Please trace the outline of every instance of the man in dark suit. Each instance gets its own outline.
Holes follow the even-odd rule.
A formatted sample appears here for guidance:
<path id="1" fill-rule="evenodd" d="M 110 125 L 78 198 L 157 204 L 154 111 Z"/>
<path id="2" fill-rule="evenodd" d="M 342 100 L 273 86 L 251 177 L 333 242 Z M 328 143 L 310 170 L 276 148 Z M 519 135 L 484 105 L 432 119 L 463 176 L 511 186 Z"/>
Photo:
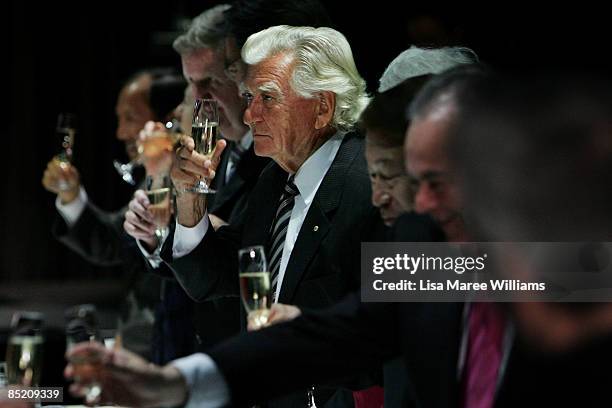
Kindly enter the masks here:
<path id="1" fill-rule="evenodd" d="M 276 0 L 243 0 L 230 7 L 223 5 L 211 8 L 195 18 L 187 32 L 175 40 L 174 48 L 181 56 L 185 75 L 189 80 L 195 96 L 216 99 L 221 108 L 220 130 L 228 145 L 221 156 L 216 175 L 211 184 L 217 193 L 207 197 L 208 210 L 212 225 L 215 229 L 224 224 L 236 222 L 245 209 L 251 192 L 262 170 L 270 160 L 256 155 L 254 151 L 252 133 L 242 121 L 242 116 L 246 107 L 245 101 L 239 96 L 238 86 L 242 80 L 242 63 L 239 51 L 247 36 L 273 23 L 316 26 L 329 25 L 329 18 L 321 4 L 316 0 L 309 0 L 297 3 L 288 3 Z M 204 349 L 238 332 L 240 328 L 239 315 L 241 308 L 238 297 L 224 297 L 194 304 L 198 349 Z M 138 239 L 152 238 L 150 230 L 145 236 L 134 232 L 133 225 L 126 230 Z M 146 217 L 141 213 L 137 223 Z M 176 297 L 185 296 L 181 293 L 175 293 Z"/>
<path id="2" fill-rule="evenodd" d="M 135 244 L 124 232 L 122 227 L 127 206 L 115 211 L 103 210 L 96 206 L 88 196 L 75 167 L 52 159 L 47 166 L 42 182 L 46 189 L 57 194 L 56 205 L 58 213 L 52 227 L 53 234 L 58 240 L 92 264 L 108 267 L 120 266 L 124 274 L 118 277 L 126 281 L 129 291 L 121 308 L 125 346 L 147 357 L 152 357 L 151 343 L 153 312 L 159 300 L 160 279 L 145 272 L 146 266 Z M 181 101 L 186 82 L 171 69 L 153 69 L 137 73 L 126 82 L 119 93 L 116 108 L 118 123 L 116 137 L 125 143 L 126 151 L 130 160 L 136 159 L 138 134 L 148 120 L 168 120 L 174 109 Z M 69 188 L 59 189 L 59 179 Z"/>
<path id="3" fill-rule="evenodd" d="M 242 220 L 217 230 L 209 227 L 208 217 L 198 210 L 206 209 L 204 198 L 184 193 L 177 198 L 178 223 L 173 242 L 173 256 L 169 261 L 184 289 L 196 300 L 238 295 L 237 250 L 245 246 L 264 245 L 267 249 L 272 277 L 272 296 L 280 302 L 316 308 L 330 305 L 359 286 L 358 257 L 354 256 L 364 235 L 361 221 L 376 211 L 370 204 L 370 191 L 363 151 L 363 139 L 350 131 L 368 100 L 365 94 L 365 84 L 356 71 L 348 43 L 340 33 L 330 29 L 291 29 L 279 27 L 252 35 L 244 46 L 242 57 L 249 66 L 243 93 L 248 103 L 244 118 L 254 135 L 256 154 L 272 158 L 275 162 L 264 170 L 252 194 Z M 193 141 L 187 140 L 179 151 L 173 179 L 178 189 L 194 182 L 194 174 L 210 177 L 209 167 L 193 149 Z M 306 64 L 299 59 L 307 53 L 301 44 L 291 40 L 291 34 L 314 44 L 315 49 Z M 252 52 L 258 47 L 266 47 L 274 35 L 286 41 L 280 49 L 266 49 L 261 56 Z M 297 70 L 305 70 L 302 88 L 292 86 L 291 78 Z M 337 48 L 344 58 L 327 57 L 321 44 Z M 326 78 L 316 78 L 312 67 L 331 71 Z M 347 85 L 341 89 L 333 86 L 332 81 L 344 81 Z M 287 199 L 289 189 L 293 190 L 288 204 L 278 205 Z M 184 237 L 202 234 L 191 242 Z"/>

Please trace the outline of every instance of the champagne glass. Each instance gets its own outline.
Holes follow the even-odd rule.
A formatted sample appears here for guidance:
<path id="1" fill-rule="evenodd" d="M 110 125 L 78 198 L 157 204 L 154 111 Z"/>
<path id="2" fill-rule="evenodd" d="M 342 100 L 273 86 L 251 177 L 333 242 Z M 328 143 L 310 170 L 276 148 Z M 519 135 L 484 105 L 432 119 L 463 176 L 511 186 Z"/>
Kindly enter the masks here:
<path id="1" fill-rule="evenodd" d="M 252 246 L 241 249 L 238 253 L 239 263 L 239 273 L 240 291 L 243 304 L 247 312 L 254 318 L 257 325 L 262 326 L 266 324 L 268 320 L 269 311 L 272 301 L 270 279 L 270 275 L 266 258 L 263 246 Z"/>
<path id="2" fill-rule="evenodd" d="M 182 130 L 178 120 L 174 119 L 165 123 L 166 132 L 156 132 L 142 140 L 138 140 L 138 153 L 137 157 L 127 163 L 122 163 L 116 160 L 113 161 L 113 165 L 116 170 L 124 181 L 132 185 L 136 185 L 133 173 L 134 169 L 143 165 L 145 158 L 150 158 L 166 150 L 172 150 L 175 144 L 180 137 Z"/>
<path id="3" fill-rule="evenodd" d="M 81 304 L 65 310 L 65 318 L 67 323 L 66 330 L 66 347 L 68 351 L 80 342 L 99 342 L 100 338 L 97 323 L 96 309 L 94 305 L 90 304 Z M 88 404 L 93 404 L 100 395 L 102 390 L 100 382 L 97 379 L 97 374 L 101 366 L 101 360 L 99 356 L 95 355 L 84 356 L 86 357 L 72 358 L 70 361 L 74 368 L 74 375 L 79 381 L 83 381 L 88 384 L 85 390 L 85 399 Z"/>
<path id="4" fill-rule="evenodd" d="M 72 162 L 74 141 L 76 132 L 76 116 L 72 113 L 60 113 L 57 119 L 56 134 L 61 143 L 61 151 L 53 158 L 59 163 L 62 168 L 67 167 Z M 67 191 L 72 187 L 64 180 L 60 180 L 58 186 L 61 191 Z"/>
<path id="5" fill-rule="evenodd" d="M 148 258 L 159 263 L 162 261 L 160 254 L 163 245 L 169 234 L 169 224 L 173 210 L 172 201 L 172 186 L 170 178 L 166 172 L 158 175 L 148 175 L 146 183 L 147 190 L 145 192 L 148 198 L 150 204 L 148 210 L 152 216 L 154 223 L 156 227 L 155 232 L 158 241 L 157 246 L 153 253 Z"/>
<path id="6" fill-rule="evenodd" d="M 195 143 L 195 150 L 199 153 L 205 156 L 206 159 L 211 159 L 214 153 L 218 136 L 218 129 L 219 119 L 217 102 L 213 99 L 202 99 L 196 98 L 194 105 L 194 110 L 192 124 L 192 132 L 191 136 Z M 185 190 L 188 192 L 203 194 L 212 194 L 217 192 L 210 188 L 205 179 L 201 179 L 193 186 Z"/>
<path id="7" fill-rule="evenodd" d="M 37 312 L 24 312 L 17 312 L 13 315 L 11 325 L 11 334 L 8 340 L 6 359 L 7 378 L 10 385 L 35 386 L 39 385 L 42 367 L 42 358 L 43 344 L 42 327 L 44 319 L 44 314 Z"/>

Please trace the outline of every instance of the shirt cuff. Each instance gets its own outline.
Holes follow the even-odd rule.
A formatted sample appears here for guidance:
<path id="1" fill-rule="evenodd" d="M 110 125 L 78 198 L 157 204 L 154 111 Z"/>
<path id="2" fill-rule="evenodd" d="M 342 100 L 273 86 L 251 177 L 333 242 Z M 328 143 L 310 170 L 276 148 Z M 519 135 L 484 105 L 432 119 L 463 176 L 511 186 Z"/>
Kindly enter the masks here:
<path id="1" fill-rule="evenodd" d="M 185 379 L 188 387 L 188 399 L 185 408 L 191 408 L 201 407 L 206 408 L 217 408 L 228 405 L 230 397 L 228 387 L 225 380 L 214 361 L 207 354 L 198 353 L 174 361 L 169 364 L 178 369 Z"/>
<path id="2" fill-rule="evenodd" d="M 57 196 L 55 203 L 57 209 L 59 213 L 67 224 L 68 228 L 72 228 L 85 209 L 88 202 L 88 197 L 83 187 L 79 187 L 79 193 L 75 199 L 71 202 L 67 204 L 62 204 L 59 196 Z"/>
<path id="3" fill-rule="evenodd" d="M 155 269 L 159 267 L 161 263 L 159 260 L 151 258 L 151 252 L 143 246 L 140 240 L 136 239 L 135 238 L 138 247 L 140 250 L 143 256 L 144 256 L 151 266 L 151 267 Z"/>
<path id="4" fill-rule="evenodd" d="M 176 222 L 176 226 L 174 234 L 173 247 L 173 259 L 182 257 L 188 254 L 197 247 L 207 233 L 210 222 L 206 211 L 200 222 L 193 227 L 185 227 Z"/>

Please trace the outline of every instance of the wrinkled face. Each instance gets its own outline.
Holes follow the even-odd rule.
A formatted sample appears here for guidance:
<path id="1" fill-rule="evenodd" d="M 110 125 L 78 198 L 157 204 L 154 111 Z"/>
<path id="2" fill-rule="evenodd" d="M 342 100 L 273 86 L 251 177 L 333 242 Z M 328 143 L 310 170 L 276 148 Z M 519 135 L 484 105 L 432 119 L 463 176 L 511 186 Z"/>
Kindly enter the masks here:
<path id="1" fill-rule="evenodd" d="M 231 140 L 239 140 L 243 137 L 247 130 L 242 121 L 242 117 L 246 102 L 240 97 L 236 83 L 229 79 L 224 72 L 224 64 L 225 58 L 223 49 L 202 48 L 193 52 L 181 55 L 183 73 L 193 90 L 194 97 L 215 99 L 218 103 L 219 109 L 220 129 L 223 136 Z"/>
<path id="2" fill-rule="evenodd" d="M 380 131 L 368 130 L 366 136 L 366 152 L 365 152 L 372 189 L 372 202 L 379 210 L 385 225 L 392 226 L 398 217 L 402 214 L 411 210 L 413 197 L 410 187 L 410 184 L 404 168 L 403 151 L 402 146 L 392 147 L 383 147 L 370 142 L 368 139 Z"/>
<path id="3" fill-rule="evenodd" d="M 125 86 L 120 92 L 116 106 L 116 113 L 118 120 L 118 127 L 116 133 L 117 139 L 123 141 L 126 147 L 126 151 L 131 161 L 138 155 L 136 143 L 138 139 L 139 133 L 147 121 L 155 120 L 155 115 L 148 104 L 147 93 L 150 87 L 151 80 L 149 75 L 143 75 Z"/>
<path id="4" fill-rule="evenodd" d="M 405 150 L 406 169 L 410 178 L 410 182 L 415 193 L 414 207 L 417 212 L 429 215 L 436 220 L 444 231 L 449 241 L 466 241 L 465 230 L 461 213 L 462 205 L 458 187 L 454 178 L 447 152 L 447 136 L 450 124 L 450 116 L 454 113 L 446 109 L 413 121 L 408 129 Z"/>
<path id="5" fill-rule="evenodd" d="M 306 158 L 311 153 L 316 131 L 315 128 L 318 100 L 314 98 L 304 98 L 295 93 L 289 83 L 293 67 L 292 59 L 284 54 L 269 57 L 258 64 L 249 67 L 245 81 L 243 95 L 248 102 L 248 106 L 244 114 L 244 123 L 250 126 L 253 133 L 256 155 L 270 157 L 285 169 L 285 164 L 294 162 L 298 158 Z"/>

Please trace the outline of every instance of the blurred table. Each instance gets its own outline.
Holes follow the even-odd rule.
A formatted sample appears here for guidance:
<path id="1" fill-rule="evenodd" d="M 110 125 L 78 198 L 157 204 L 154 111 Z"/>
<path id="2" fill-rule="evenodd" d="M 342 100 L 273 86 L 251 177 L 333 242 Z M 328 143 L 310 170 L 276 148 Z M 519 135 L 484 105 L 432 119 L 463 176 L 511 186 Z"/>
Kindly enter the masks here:
<path id="1" fill-rule="evenodd" d="M 0 362 L 4 359 L 11 318 L 14 312 L 22 310 L 39 311 L 45 314 L 44 332 L 45 342 L 43 353 L 43 370 L 41 380 L 41 386 L 64 386 L 64 403 L 71 404 L 78 402 L 68 394 L 68 385 L 63 377 L 65 344 L 65 329 L 64 312 L 66 308 L 79 304 L 90 303 L 96 305 L 99 328 L 114 328 L 118 317 L 119 307 L 125 296 L 125 284 L 119 280 L 115 281 L 80 280 L 60 282 L 38 281 L 0 282 Z"/>
<path id="2" fill-rule="evenodd" d="M 19 310 L 31 310 L 43 312 L 45 316 L 45 327 L 64 329 L 64 310 L 68 307 L 79 304 L 88 303 L 95 304 L 98 310 L 99 327 L 104 328 L 115 327 L 119 304 L 125 295 L 125 284 L 120 281 L 103 281 L 87 280 L 61 282 L 31 281 L 8 282 L 0 284 L 0 331 L 9 327 L 12 314 Z"/>

